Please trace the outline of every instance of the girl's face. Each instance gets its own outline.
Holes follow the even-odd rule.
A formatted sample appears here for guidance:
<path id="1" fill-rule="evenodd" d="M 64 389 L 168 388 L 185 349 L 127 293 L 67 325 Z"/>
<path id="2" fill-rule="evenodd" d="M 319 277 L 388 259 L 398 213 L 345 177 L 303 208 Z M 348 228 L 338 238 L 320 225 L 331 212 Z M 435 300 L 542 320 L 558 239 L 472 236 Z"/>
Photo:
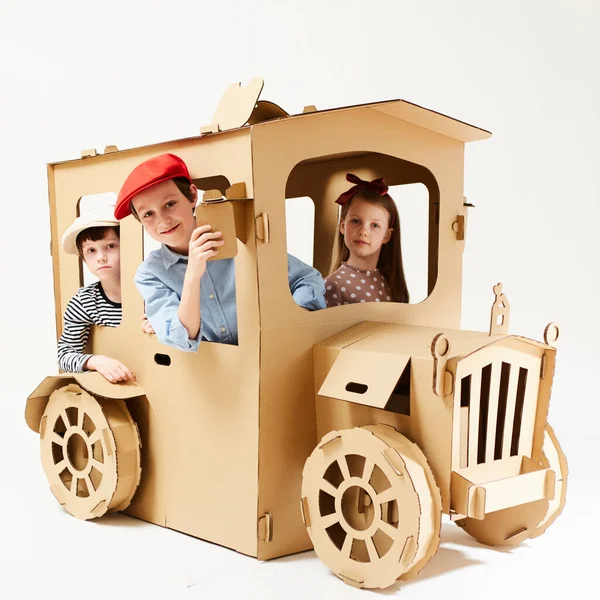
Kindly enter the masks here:
<path id="1" fill-rule="evenodd" d="M 371 257 L 376 254 L 378 258 L 382 245 L 389 241 L 394 230 L 389 227 L 389 212 L 382 207 L 355 197 L 352 201 L 346 217 L 340 224 L 340 231 L 344 237 L 345 244 L 350 253 L 350 260 L 354 257 L 364 259 Z"/>

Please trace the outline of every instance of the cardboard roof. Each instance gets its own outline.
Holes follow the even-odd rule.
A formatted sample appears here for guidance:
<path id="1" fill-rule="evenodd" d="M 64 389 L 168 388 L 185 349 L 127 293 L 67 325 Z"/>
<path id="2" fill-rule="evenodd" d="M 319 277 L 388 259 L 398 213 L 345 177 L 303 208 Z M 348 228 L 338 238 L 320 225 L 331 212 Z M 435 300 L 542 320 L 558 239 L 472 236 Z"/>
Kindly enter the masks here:
<path id="1" fill-rule="evenodd" d="M 322 113 L 363 108 L 369 108 L 388 115 L 414 124 L 420 127 L 463 142 L 469 142 L 487 139 L 493 135 L 488 131 L 433 110 L 421 106 L 402 99 L 389 100 L 334 108 L 288 116 L 288 118 L 306 117 Z"/>
<path id="2" fill-rule="evenodd" d="M 248 122 L 240 127 L 233 127 L 219 131 L 212 132 L 206 135 L 221 135 L 228 132 L 268 124 L 273 125 L 278 121 L 301 118 L 306 119 L 325 113 L 348 111 L 367 108 L 400 120 L 408 122 L 425 129 L 465 143 L 487 139 L 492 135 L 490 131 L 484 129 L 402 99 L 389 100 L 339 107 L 295 114 L 289 114 L 283 109 L 271 102 L 262 100 L 258 102 Z M 86 160 L 100 158 L 101 154 L 91 154 L 86 156 Z M 203 136 L 192 136 L 171 141 L 180 141 L 194 139 Z M 50 165 L 65 164 L 73 160 L 50 162 Z M 114 149 L 107 153 L 112 154 Z"/>

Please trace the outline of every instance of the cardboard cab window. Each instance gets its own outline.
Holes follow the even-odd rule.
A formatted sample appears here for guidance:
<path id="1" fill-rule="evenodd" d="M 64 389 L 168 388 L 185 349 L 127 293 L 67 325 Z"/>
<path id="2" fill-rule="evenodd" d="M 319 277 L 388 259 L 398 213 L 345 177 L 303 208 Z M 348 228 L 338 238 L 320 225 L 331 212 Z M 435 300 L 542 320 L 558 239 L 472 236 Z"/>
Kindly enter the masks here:
<path id="1" fill-rule="evenodd" d="M 228 87 L 210 121 L 194 136 L 121 152 L 112 146 L 108 156 L 86 150 L 83 158 L 49 165 L 57 336 L 66 304 L 81 283 L 78 261 L 59 250 L 57 240 L 77 215 L 76 198 L 120 188 L 127 174 L 144 160 L 166 152 L 180 156 L 203 192 L 196 219 L 217 222 L 231 242 L 223 253 L 234 258 L 239 345 L 201 343 L 196 352 L 171 351 L 139 327 L 144 307 L 132 278 L 144 255 L 142 229 L 132 216 L 121 220 L 122 324 L 117 328 L 96 327 L 89 350 L 121 360 L 136 373 L 137 381 L 112 385 L 97 373 L 48 374 L 26 400 L 26 423 L 40 437 L 42 466 L 53 497 L 74 517 L 93 520 L 115 510 L 264 560 L 311 549 L 346 585 L 381 589 L 417 575 L 439 548 L 443 513 L 482 544 L 512 546 L 545 533 L 564 509 L 568 468 L 556 435 L 547 421 L 560 328 L 550 321 L 535 340 L 509 333 L 511 305 L 503 287 L 489 276 L 480 284 L 490 287 L 490 319 L 477 331 L 461 331 L 462 264 L 470 206 L 463 196 L 465 144 L 491 137 L 488 131 L 400 99 L 320 111 L 311 105 L 294 115 L 260 97 L 263 80 Z M 340 214 L 335 199 L 348 188 L 347 172 L 369 181 L 383 176 L 398 207 L 402 230 L 402 253 L 411 302 L 357 303 L 326 310 L 301 310 L 289 292 L 287 252 L 327 275 Z M 216 173 L 228 176 L 226 181 L 208 182 Z"/>

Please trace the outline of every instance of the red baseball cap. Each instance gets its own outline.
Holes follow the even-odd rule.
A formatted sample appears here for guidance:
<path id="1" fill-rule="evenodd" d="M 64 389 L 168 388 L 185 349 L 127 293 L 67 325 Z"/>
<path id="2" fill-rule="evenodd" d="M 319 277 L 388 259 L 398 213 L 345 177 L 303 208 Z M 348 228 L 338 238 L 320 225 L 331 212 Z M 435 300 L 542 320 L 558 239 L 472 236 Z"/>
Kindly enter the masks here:
<path id="1" fill-rule="evenodd" d="M 140 192 L 154 185 L 167 180 L 179 177 L 183 177 L 191 182 L 191 178 L 187 167 L 183 160 L 177 156 L 172 154 L 163 154 L 144 161 L 133 170 L 126 179 L 118 195 L 114 216 L 118 221 L 131 214 L 130 206 L 130 202 L 133 197 Z"/>

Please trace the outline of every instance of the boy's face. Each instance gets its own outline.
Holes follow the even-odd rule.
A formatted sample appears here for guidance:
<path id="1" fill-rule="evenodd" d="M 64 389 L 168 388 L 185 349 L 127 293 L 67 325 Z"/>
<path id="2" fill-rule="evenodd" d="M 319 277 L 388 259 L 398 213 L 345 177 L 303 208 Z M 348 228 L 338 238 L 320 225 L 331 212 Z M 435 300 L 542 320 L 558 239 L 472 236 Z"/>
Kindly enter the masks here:
<path id="1" fill-rule="evenodd" d="M 151 187 L 137 194 L 133 199 L 133 205 L 144 228 L 153 239 L 167 246 L 174 251 L 181 254 L 187 254 L 190 237 L 196 226 L 193 210 L 196 201 L 191 201 L 183 195 L 172 180 L 167 180 Z M 190 189 L 197 195 L 197 188 L 193 184 Z"/>
<path id="2" fill-rule="evenodd" d="M 120 241 L 115 232 L 111 230 L 100 240 L 96 241 L 89 240 L 82 243 L 81 250 L 82 256 L 91 273 L 102 281 L 113 280 L 120 281 Z"/>

